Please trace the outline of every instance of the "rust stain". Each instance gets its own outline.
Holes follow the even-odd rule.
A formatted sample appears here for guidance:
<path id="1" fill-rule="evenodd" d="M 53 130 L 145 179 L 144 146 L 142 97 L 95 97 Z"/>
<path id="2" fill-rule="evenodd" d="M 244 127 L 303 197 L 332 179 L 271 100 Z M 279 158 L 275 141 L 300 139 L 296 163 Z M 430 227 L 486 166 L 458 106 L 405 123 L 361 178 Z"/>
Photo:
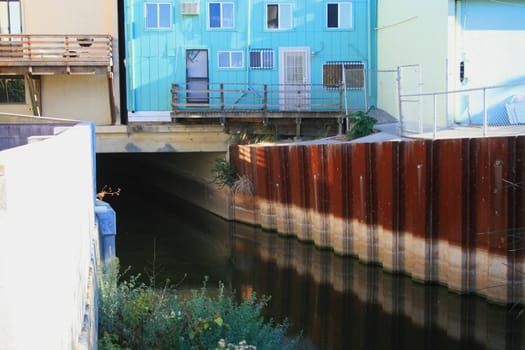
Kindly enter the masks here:
<path id="1" fill-rule="evenodd" d="M 430 234 L 431 230 L 427 222 L 430 218 L 428 215 L 429 193 L 429 174 L 431 162 L 428 156 L 431 144 L 429 141 L 413 141 L 403 143 L 402 151 L 402 162 L 401 167 L 402 171 L 401 178 L 401 208 L 403 219 L 402 224 L 403 231 L 412 233 L 412 235 L 423 238 Z"/>
<path id="2" fill-rule="evenodd" d="M 363 223 L 367 223 L 368 219 L 367 207 L 369 206 L 368 202 L 368 185 L 367 168 L 368 148 L 367 144 L 361 143 L 352 144 L 351 153 L 351 162 L 352 160 L 351 172 L 349 175 L 353 191 L 349 199 L 352 204 L 352 217 Z"/>
<path id="3" fill-rule="evenodd" d="M 398 172 L 399 170 L 398 158 L 399 142 L 382 142 L 373 145 L 373 169 L 372 173 L 374 181 L 373 189 L 374 193 L 374 204 L 377 213 L 376 224 L 389 231 L 394 232 L 398 232 L 398 226 L 399 224 L 397 215 L 399 195 L 399 186 L 398 182 L 399 176 Z"/>
<path id="4" fill-rule="evenodd" d="M 268 216 L 285 213 L 289 218 L 290 225 L 303 240 L 313 238 L 316 244 L 337 244 L 344 253 L 355 254 L 364 259 L 373 260 L 379 256 L 388 259 L 394 269 L 410 273 L 416 268 L 419 279 L 447 278 L 447 274 L 454 273 L 455 286 L 465 291 L 491 283 L 490 278 L 509 278 L 522 282 L 525 277 L 501 273 L 507 266 L 493 268 L 487 265 L 496 257 L 510 263 L 523 262 L 525 251 L 522 235 L 525 230 L 525 136 L 511 137 L 426 141 L 268 146 L 234 146 L 230 154 L 240 175 L 247 175 L 254 183 L 258 200 Z M 385 249 L 382 244 L 388 244 L 391 256 L 383 251 L 378 255 L 378 250 Z M 337 239 L 332 240 L 330 228 L 337 232 Z M 453 266 L 441 259 L 454 258 Z M 453 246 L 460 249 L 439 251 Z M 382 240 L 382 234 L 388 235 L 389 239 Z"/>
<path id="5" fill-rule="evenodd" d="M 469 160 L 465 156 L 465 147 L 468 151 L 468 144 L 458 138 L 457 140 L 437 141 L 434 149 L 435 157 L 434 169 L 435 173 L 434 188 L 436 205 L 433 211 L 434 220 L 434 230 L 439 233 L 439 238 L 458 245 L 465 245 L 467 236 L 463 231 L 465 228 L 462 223 L 463 218 L 466 213 L 465 206 L 462 201 L 468 190 L 463 186 L 468 185 L 468 181 L 463 181 L 464 178 L 469 178 L 468 167 L 464 164 Z M 453 157 L 450 155 L 457 155 Z"/>
<path id="6" fill-rule="evenodd" d="M 288 180 L 287 184 L 290 192 L 290 203 L 299 208 L 305 208 L 307 205 L 307 192 L 305 189 L 305 175 L 304 166 L 305 162 L 304 157 L 304 146 L 288 146 Z"/>
<path id="7" fill-rule="evenodd" d="M 345 148 L 333 144 L 331 145 L 327 145 L 326 150 L 326 169 L 328 198 L 327 209 L 329 213 L 338 218 L 346 218 L 347 212 L 346 200 L 347 194 L 347 176 L 345 162 Z"/>

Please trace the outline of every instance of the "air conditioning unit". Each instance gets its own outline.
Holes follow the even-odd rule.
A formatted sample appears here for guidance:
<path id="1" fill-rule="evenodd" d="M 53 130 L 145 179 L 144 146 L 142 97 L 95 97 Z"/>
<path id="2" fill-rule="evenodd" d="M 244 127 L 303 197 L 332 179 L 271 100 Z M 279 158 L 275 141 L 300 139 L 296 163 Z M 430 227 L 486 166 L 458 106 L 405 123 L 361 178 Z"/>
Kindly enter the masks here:
<path id="1" fill-rule="evenodd" d="M 198 2 L 182 2 L 181 5 L 181 14 L 184 15 L 199 15 L 200 13 L 200 7 Z"/>

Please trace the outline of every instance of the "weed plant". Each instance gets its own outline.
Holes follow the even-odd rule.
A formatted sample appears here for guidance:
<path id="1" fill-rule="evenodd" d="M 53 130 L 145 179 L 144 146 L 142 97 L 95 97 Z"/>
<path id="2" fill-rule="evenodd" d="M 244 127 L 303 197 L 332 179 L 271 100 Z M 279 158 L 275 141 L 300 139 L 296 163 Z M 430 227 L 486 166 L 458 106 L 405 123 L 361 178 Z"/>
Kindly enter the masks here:
<path id="1" fill-rule="evenodd" d="M 354 139 L 370 135 L 374 132 L 374 124 L 378 121 L 369 115 L 370 109 L 367 111 L 357 111 L 347 116 L 351 122 L 351 126 L 347 133 L 347 135 L 350 139 Z"/>
<path id="2" fill-rule="evenodd" d="M 186 298 L 179 297 L 176 291 L 167 285 L 160 289 L 138 282 L 139 275 L 124 280 L 119 273 L 118 263 L 116 260 L 99 278 L 99 350 L 118 350 L 131 349 L 135 350 L 150 349 L 190 350 L 227 349 L 234 348 L 267 350 L 278 349 L 292 349 L 297 341 L 286 336 L 288 328 L 287 322 L 279 323 L 265 320 L 261 313 L 269 301 L 269 297 L 258 298 L 255 294 L 241 302 L 237 302 L 233 295 L 224 295 L 224 285 L 220 284 L 216 296 L 211 297 L 205 280 L 202 288 L 197 291 L 192 291 L 191 296 Z"/>
<path id="3" fill-rule="evenodd" d="M 226 186 L 231 187 L 234 183 L 237 177 L 235 168 L 234 168 L 233 164 L 224 158 L 216 158 L 214 167 L 210 170 L 213 175 L 212 182 L 222 189 Z"/>

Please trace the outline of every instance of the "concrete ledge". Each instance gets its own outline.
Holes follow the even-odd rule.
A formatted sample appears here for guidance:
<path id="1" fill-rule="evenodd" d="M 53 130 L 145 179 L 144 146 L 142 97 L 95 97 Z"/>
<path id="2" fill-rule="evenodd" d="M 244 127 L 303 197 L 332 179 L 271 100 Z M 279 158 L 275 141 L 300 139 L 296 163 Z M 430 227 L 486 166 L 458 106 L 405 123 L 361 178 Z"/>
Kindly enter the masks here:
<path id="1" fill-rule="evenodd" d="M 123 125 L 115 126 L 96 126 L 97 148 L 97 153 L 132 153 L 151 152 L 155 153 L 174 152 L 227 152 L 230 136 L 223 129 L 220 125 L 206 125 L 208 126 L 196 125 L 192 126 L 186 125 L 162 124 L 131 124 L 127 126 Z"/>

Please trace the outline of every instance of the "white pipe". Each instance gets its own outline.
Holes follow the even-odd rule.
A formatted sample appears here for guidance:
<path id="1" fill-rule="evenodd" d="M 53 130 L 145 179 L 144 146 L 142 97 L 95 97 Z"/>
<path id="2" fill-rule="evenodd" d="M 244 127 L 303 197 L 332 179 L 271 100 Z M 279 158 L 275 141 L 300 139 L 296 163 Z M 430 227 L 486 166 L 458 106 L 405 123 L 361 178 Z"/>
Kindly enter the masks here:
<path id="1" fill-rule="evenodd" d="M 367 44 L 368 56 L 367 60 L 367 64 L 364 71 L 365 77 L 364 75 L 365 91 L 365 111 L 368 111 L 368 92 L 369 94 L 368 88 L 370 85 L 367 81 L 370 75 L 366 74 L 367 70 L 365 69 L 371 69 L 372 45 L 371 41 L 372 36 L 371 19 L 372 16 L 371 11 L 371 7 L 370 2 L 367 2 L 367 39 L 368 37 Z"/>
<path id="2" fill-rule="evenodd" d="M 246 83 L 249 90 L 251 84 L 250 79 L 250 71 L 249 64 L 250 56 L 249 58 L 251 43 L 251 28 L 252 6 L 252 0 L 248 0 L 247 5 L 248 6 L 247 11 L 246 11 L 248 15 L 247 22 L 246 45 Z"/>

